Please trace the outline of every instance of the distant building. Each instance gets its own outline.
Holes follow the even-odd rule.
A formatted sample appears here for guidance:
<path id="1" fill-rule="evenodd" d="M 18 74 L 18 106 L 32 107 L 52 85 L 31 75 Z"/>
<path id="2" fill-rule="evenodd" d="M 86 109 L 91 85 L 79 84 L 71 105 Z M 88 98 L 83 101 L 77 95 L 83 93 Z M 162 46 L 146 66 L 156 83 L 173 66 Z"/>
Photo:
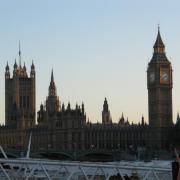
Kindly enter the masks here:
<path id="1" fill-rule="evenodd" d="M 109 109 L 107 101 L 107 99 L 105 98 L 103 106 L 102 117 L 102 122 L 103 124 L 107 124 L 112 123 L 112 121 Z"/>
<path id="2" fill-rule="evenodd" d="M 81 105 L 76 104 L 75 108 L 72 108 L 69 102 L 66 108 L 63 102 L 62 105 L 57 94 L 53 71 L 52 70 L 48 95 L 45 104 L 41 104 L 38 112 L 37 113 L 37 124 L 35 124 L 35 114 L 36 110 L 35 103 L 35 98 L 36 94 L 35 87 L 35 68 L 33 62 L 31 68 L 30 77 L 28 77 L 25 65 L 21 67 L 21 52 L 19 49 L 19 65 L 15 62 L 12 78 L 10 75 L 10 70 L 7 63 L 5 74 L 5 126 L 0 128 L 0 143 L 4 146 L 16 146 L 18 145 L 24 148 L 27 143 L 27 138 L 31 130 L 32 132 L 32 149 L 37 151 L 46 149 L 57 150 L 87 150 L 94 149 L 99 150 L 136 149 L 139 147 L 143 147 L 155 149 L 168 149 L 173 143 L 178 141 L 178 140 L 174 133 L 173 129 L 177 130 L 179 126 L 173 126 L 172 115 L 172 86 L 173 82 L 172 77 L 172 69 L 171 64 L 167 58 L 165 52 L 165 47 L 158 28 L 158 33 L 156 41 L 154 45 L 154 51 L 153 56 L 148 65 L 147 74 L 148 101 L 149 115 L 149 124 L 146 123 L 143 116 L 139 124 L 130 124 L 128 118 L 126 121 L 123 114 L 118 123 L 113 123 L 110 112 L 107 99 L 105 98 L 102 110 L 102 123 L 92 123 L 86 120 L 86 115 L 83 102 Z M 180 124 L 180 119 L 178 115 L 177 124 Z"/>
<path id="3" fill-rule="evenodd" d="M 6 126 L 12 126 L 16 128 L 20 128 L 25 129 L 33 127 L 35 124 L 35 116 L 36 112 L 35 103 L 36 105 L 35 98 L 36 94 L 35 89 L 35 67 L 33 63 L 32 63 L 31 67 L 30 76 L 28 77 L 25 64 L 25 62 L 23 66 L 21 64 L 21 51 L 19 48 L 19 64 L 18 66 L 15 59 L 13 74 L 11 78 L 10 73 L 10 71 L 8 63 L 7 64 L 5 72 L 5 122 Z"/>
<path id="4" fill-rule="evenodd" d="M 172 76 L 172 69 L 171 64 L 167 58 L 165 52 L 165 47 L 163 42 L 161 38 L 159 30 L 158 31 L 158 35 L 156 41 L 154 45 L 154 51 L 153 56 L 151 60 L 148 65 L 147 73 L 148 91 L 148 96 L 149 118 L 149 125 L 153 127 L 169 127 L 173 125 L 172 110 L 172 87 L 173 83 Z"/>

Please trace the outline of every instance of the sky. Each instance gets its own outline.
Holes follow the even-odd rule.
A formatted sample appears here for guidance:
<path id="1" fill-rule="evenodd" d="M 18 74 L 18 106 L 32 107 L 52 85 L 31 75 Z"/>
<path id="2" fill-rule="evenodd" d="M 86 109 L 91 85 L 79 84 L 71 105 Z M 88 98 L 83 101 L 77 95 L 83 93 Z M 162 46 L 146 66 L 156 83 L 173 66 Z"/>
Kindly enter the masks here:
<path id="1" fill-rule="evenodd" d="M 0 0 L 0 82 L 1 86 L 0 91 L 0 122 L 4 124 L 4 106 L 5 102 L 4 75 L 6 64 L 8 60 L 12 76 L 13 65 L 16 57 L 18 60 L 18 45 L 20 39 L 21 45 L 22 57 L 22 61 L 26 63 L 27 70 L 30 71 L 30 66 L 33 59 L 36 70 L 36 110 L 38 110 L 41 103 L 44 103 L 48 93 L 51 71 L 53 67 L 55 81 L 59 98 L 66 106 L 70 100 L 72 108 L 76 103 L 80 104 L 84 101 L 87 117 L 93 122 L 101 122 L 101 117 L 103 102 L 105 97 L 107 98 L 113 122 L 117 122 L 123 113 L 125 117 L 131 122 L 138 123 L 141 119 L 142 113 L 147 123 L 148 121 L 148 109 L 147 76 L 146 71 L 153 52 L 153 45 L 155 41 L 159 23 L 162 38 L 166 48 L 167 57 L 171 61 L 173 69 L 173 118 L 175 123 L 177 113 L 180 109 L 180 33 L 180 26 L 179 22 L 180 16 L 180 1 L 176 0 L 153 0 L 149 1 L 143 0 L 138 0 L 134 1 L 130 0 L 33 0 L 29 1 L 19 0 L 12 1 L 8 0 L 4 1 Z"/>

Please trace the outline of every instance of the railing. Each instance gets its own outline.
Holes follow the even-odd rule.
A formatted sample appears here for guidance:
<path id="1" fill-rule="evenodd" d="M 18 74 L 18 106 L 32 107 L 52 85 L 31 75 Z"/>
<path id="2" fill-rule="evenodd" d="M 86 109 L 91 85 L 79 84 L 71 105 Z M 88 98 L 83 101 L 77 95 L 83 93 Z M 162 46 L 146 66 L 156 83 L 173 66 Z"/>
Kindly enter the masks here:
<path id="1" fill-rule="evenodd" d="M 48 160 L 32 159 L 0 159 L 0 179 L 16 180 L 16 179 L 20 180 L 44 179 L 52 180 L 57 179 L 62 179 L 66 180 L 75 179 L 83 179 L 87 180 L 102 179 L 109 180 L 113 176 L 119 176 L 123 180 L 128 176 L 135 176 L 142 180 L 172 180 L 171 168 L 156 167 L 150 166 L 146 167 L 146 166 L 136 166 L 130 163 L 122 165 L 122 164 L 117 162 L 107 163 L 100 163 L 78 162 L 52 161 Z"/>

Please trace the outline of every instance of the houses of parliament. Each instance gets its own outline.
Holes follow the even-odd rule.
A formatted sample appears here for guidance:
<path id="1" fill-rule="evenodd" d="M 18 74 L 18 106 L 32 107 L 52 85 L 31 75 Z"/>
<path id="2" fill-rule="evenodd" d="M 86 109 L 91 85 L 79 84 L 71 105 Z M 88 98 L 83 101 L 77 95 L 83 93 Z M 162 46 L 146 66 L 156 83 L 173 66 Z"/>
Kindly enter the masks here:
<path id="1" fill-rule="evenodd" d="M 165 46 L 162 40 L 159 29 L 153 49 L 154 48 L 153 56 L 148 64 L 147 73 L 148 104 L 149 116 L 149 123 L 145 123 L 143 116 L 140 124 L 131 124 L 122 116 L 117 124 L 112 121 L 107 99 L 105 98 L 102 110 L 102 123 L 93 123 L 87 120 L 85 110 L 84 104 L 78 105 L 78 104 L 72 109 L 70 102 L 66 105 L 61 103 L 57 93 L 53 72 L 51 74 L 48 95 L 46 99 L 45 104 L 41 104 L 37 114 L 37 123 L 36 120 L 36 75 L 35 66 L 32 61 L 30 76 L 26 70 L 26 66 L 21 64 L 21 51 L 19 48 L 19 63 L 14 62 L 13 72 L 11 73 L 8 63 L 5 68 L 5 125 L 0 127 L 0 144 L 4 147 L 18 147 L 25 148 L 27 145 L 30 132 L 32 132 L 32 139 L 31 148 L 33 151 L 44 150 L 48 149 L 57 151 L 68 150 L 70 151 L 77 150 L 85 151 L 90 149 L 103 150 L 121 149 L 126 150 L 132 147 L 142 147 L 154 149 L 168 149 L 172 146 L 180 146 L 180 119 L 178 115 L 176 124 L 173 124 L 172 109 L 172 96 L 173 80 L 171 63 L 166 56 L 165 50 Z"/>

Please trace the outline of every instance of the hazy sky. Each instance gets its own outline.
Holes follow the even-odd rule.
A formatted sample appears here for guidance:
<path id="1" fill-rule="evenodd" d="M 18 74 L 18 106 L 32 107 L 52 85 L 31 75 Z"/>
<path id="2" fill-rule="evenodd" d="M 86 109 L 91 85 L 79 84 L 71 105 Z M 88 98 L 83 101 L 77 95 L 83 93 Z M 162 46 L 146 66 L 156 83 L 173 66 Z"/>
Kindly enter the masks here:
<path id="1" fill-rule="evenodd" d="M 36 106 L 38 111 L 40 103 L 45 101 L 48 92 L 51 70 L 53 67 L 57 91 L 60 99 L 66 106 L 69 100 L 74 108 L 76 103 L 84 102 L 87 115 L 93 122 L 101 121 L 101 114 L 104 98 L 107 97 L 113 121 L 117 122 L 122 113 L 131 121 L 138 122 L 143 113 L 147 122 L 148 119 L 146 69 L 153 52 L 153 47 L 157 34 L 157 27 L 160 23 L 161 36 L 166 46 L 167 57 L 172 61 L 174 82 L 173 93 L 173 100 L 174 122 L 176 119 L 176 115 L 180 108 L 180 9 L 180 0 L 158 0 L 84 0 L 32 0 L 28 1 L 22 0 L 8 0 L 4 1 L 0 0 L 0 81 L 1 85 L 0 92 L 0 121 L 4 123 L 4 72 L 7 60 L 9 62 L 11 74 L 15 58 L 18 58 L 18 42 L 21 41 L 22 57 L 22 61 L 26 61 L 28 72 L 33 58 L 36 69 Z"/>

